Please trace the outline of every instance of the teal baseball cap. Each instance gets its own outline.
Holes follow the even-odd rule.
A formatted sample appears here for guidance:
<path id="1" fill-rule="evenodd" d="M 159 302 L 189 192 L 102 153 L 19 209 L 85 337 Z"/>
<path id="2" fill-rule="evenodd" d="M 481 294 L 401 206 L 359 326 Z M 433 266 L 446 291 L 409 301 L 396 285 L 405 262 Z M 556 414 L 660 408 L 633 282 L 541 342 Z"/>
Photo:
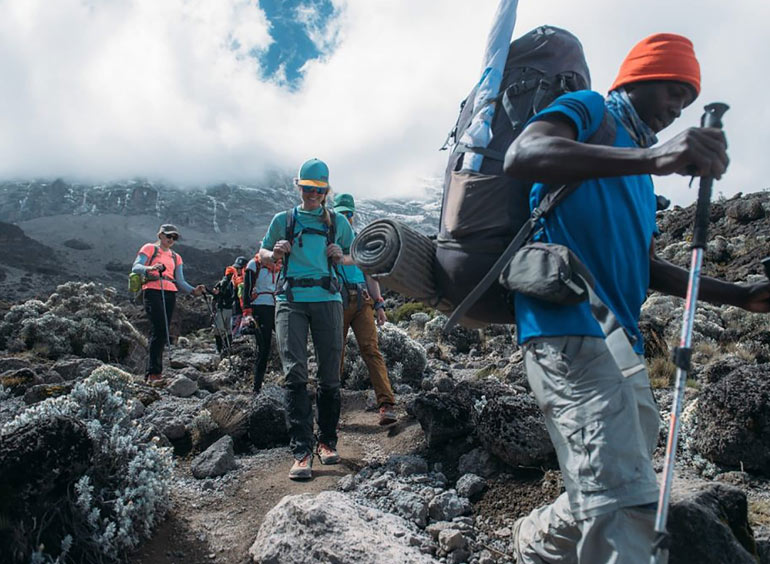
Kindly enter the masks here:
<path id="1" fill-rule="evenodd" d="M 313 158 L 303 163 L 299 170 L 296 184 L 300 186 L 329 187 L 329 170 L 327 164 L 317 158 Z"/>
<path id="2" fill-rule="evenodd" d="M 333 207 L 334 211 L 339 213 L 346 212 L 355 213 L 355 206 L 354 197 L 350 194 L 345 193 L 341 193 L 334 196 L 334 203 Z"/>

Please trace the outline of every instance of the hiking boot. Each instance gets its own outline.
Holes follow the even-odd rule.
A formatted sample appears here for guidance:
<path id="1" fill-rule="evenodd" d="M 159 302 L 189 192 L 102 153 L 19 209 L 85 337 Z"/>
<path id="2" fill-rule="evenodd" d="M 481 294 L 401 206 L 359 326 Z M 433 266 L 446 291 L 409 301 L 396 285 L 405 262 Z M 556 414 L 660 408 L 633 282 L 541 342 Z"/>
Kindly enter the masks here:
<path id="1" fill-rule="evenodd" d="M 397 418 L 393 405 L 389 404 L 382 404 L 379 409 L 379 425 L 383 425 L 381 426 L 392 424 L 396 422 Z"/>
<path id="2" fill-rule="evenodd" d="M 295 460 L 289 474 L 289 478 L 293 480 L 307 480 L 312 478 L 312 454 L 308 453 L 303 458 Z"/>
<path id="3" fill-rule="evenodd" d="M 158 373 L 156 374 L 147 374 L 145 377 L 145 382 L 149 385 L 153 387 L 160 387 L 166 384 L 162 374 Z"/>
<path id="4" fill-rule="evenodd" d="M 322 464 L 327 465 L 338 464 L 340 461 L 340 457 L 336 449 L 327 445 L 323 443 L 318 443 L 317 453 Z"/>

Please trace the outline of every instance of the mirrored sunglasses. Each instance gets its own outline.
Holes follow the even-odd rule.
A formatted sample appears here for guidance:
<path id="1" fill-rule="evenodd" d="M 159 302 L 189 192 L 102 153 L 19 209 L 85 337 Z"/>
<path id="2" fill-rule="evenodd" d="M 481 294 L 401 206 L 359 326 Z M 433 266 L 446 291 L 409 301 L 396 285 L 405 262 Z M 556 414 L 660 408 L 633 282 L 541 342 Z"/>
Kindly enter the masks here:
<path id="1" fill-rule="evenodd" d="M 328 188 L 324 187 L 306 186 L 302 185 L 301 187 L 304 193 L 310 193 L 314 192 L 318 194 L 322 195 L 328 192 Z"/>

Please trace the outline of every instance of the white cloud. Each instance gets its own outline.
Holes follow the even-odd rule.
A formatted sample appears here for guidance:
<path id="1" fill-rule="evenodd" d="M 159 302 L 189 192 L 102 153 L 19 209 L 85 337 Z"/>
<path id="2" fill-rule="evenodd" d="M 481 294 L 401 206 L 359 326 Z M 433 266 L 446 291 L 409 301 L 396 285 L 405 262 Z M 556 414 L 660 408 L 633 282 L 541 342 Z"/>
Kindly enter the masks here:
<path id="1" fill-rule="evenodd" d="M 89 0 L 3 0 L 0 9 L 0 177 L 72 176 L 99 181 L 144 175 L 184 183 L 257 180 L 268 168 L 295 170 L 304 159 L 314 155 L 329 161 L 334 186 L 359 195 L 413 195 L 426 176 L 440 174 L 447 154 L 436 151 L 455 120 L 459 102 L 475 82 L 496 0 L 354 0 L 344 4 L 334 0 L 342 15 L 324 35 L 313 12 L 301 12 L 316 45 L 338 44 L 331 56 L 305 64 L 305 82 L 295 93 L 261 80 L 258 64 L 247 52 L 270 46 L 269 25 L 255 0 Z M 703 93 L 671 131 L 697 124 L 703 103 L 720 98 L 733 106 L 724 120 L 731 147 L 732 168 L 715 189 L 726 194 L 766 188 L 770 162 L 763 154 L 770 145 L 769 112 L 761 98 L 770 85 L 760 59 L 768 48 L 764 25 L 770 18 L 770 5 L 764 0 L 745 0 L 728 4 L 712 0 L 693 4 L 663 0 L 618 4 L 616 0 L 521 0 L 516 35 L 545 22 L 568 28 L 582 38 L 597 91 L 605 91 L 629 48 L 639 39 L 658 30 L 682 33 L 693 39 L 703 70 Z M 682 204 L 695 200 L 682 178 L 659 179 L 659 191 Z"/>

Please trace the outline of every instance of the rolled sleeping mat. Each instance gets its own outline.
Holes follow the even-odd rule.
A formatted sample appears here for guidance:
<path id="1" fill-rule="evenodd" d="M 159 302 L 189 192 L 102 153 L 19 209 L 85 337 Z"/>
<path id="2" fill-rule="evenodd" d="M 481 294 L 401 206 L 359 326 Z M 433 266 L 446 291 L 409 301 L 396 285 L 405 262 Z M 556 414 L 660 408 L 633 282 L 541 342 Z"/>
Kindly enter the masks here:
<path id="1" fill-rule="evenodd" d="M 356 265 L 366 274 L 371 276 L 387 287 L 407 297 L 421 301 L 437 308 L 438 292 L 434 277 L 436 247 L 434 241 L 415 230 L 397 221 L 386 219 L 379 219 L 370 223 L 358 233 L 351 248 L 351 255 Z"/>

